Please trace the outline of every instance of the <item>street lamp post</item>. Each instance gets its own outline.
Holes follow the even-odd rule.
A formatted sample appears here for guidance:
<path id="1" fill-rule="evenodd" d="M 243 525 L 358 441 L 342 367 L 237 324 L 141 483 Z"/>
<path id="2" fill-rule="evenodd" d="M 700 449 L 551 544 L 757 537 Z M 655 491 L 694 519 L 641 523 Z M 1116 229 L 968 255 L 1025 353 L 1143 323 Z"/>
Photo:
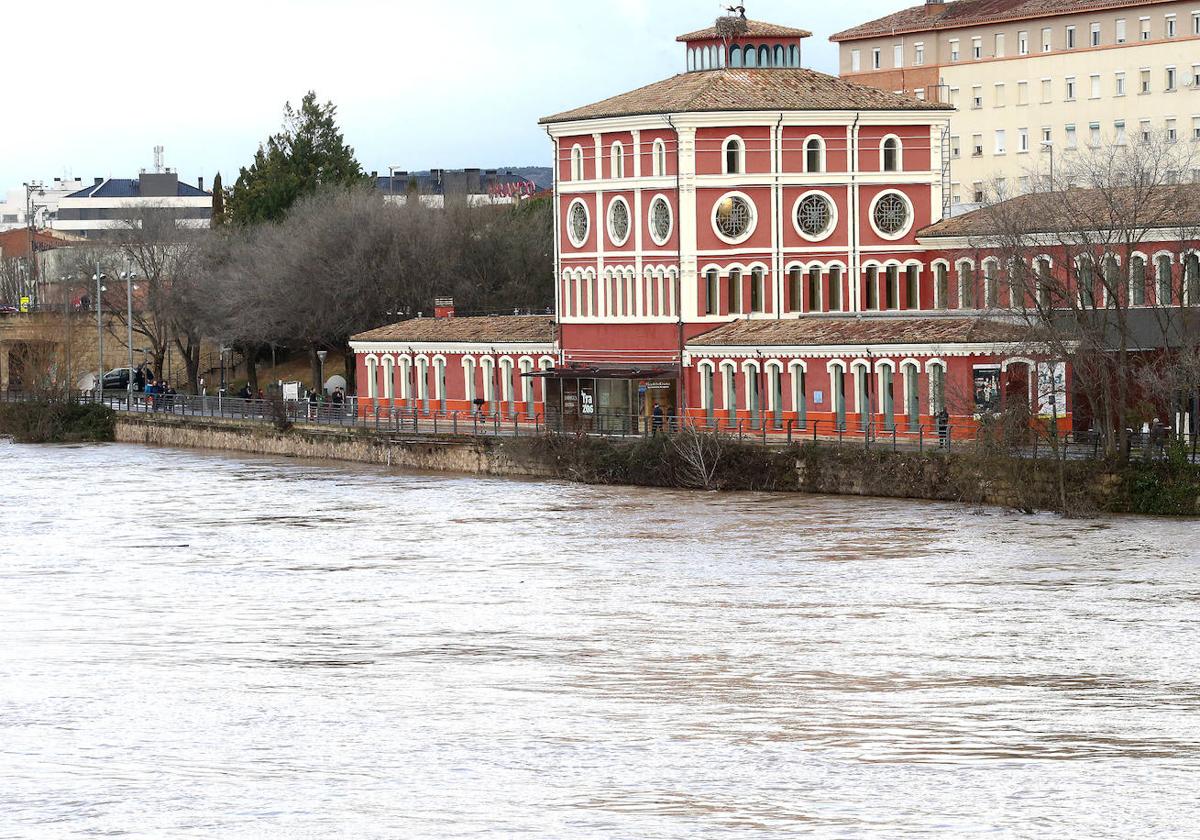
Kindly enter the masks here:
<path id="1" fill-rule="evenodd" d="M 1049 167 L 1050 191 L 1054 191 L 1054 141 L 1043 140 L 1041 143 L 1041 147 L 1049 152 L 1049 156 L 1050 163 Z"/>
<path id="2" fill-rule="evenodd" d="M 134 363 L 133 359 L 134 349 L 132 343 L 132 321 L 133 303 L 132 292 L 136 288 L 133 281 L 137 276 L 135 272 L 124 272 L 122 275 L 126 282 L 127 290 L 127 333 L 128 355 L 127 386 L 127 405 L 132 410 L 134 391 Z"/>
<path id="3" fill-rule="evenodd" d="M 324 384 L 325 380 L 324 373 L 324 367 L 326 359 L 328 355 L 328 351 L 324 350 L 318 350 L 317 354 L 319 361 L 319 381 L 316 385 L 316 389 L 320 395 L 324 396 Z"/>
<path id="4" fill-rule="evenodd" d="M 101 284 L 106 277 L 101 271 L 99 262 L 97 262 L 94 278 L 96 282 L 96 304 L 98 347 L 98 375 L 96 389 L 98 401 L 103 399 L 103 390 L 104 362 L 102 312 L 102 295 L 106 288 Z"/>

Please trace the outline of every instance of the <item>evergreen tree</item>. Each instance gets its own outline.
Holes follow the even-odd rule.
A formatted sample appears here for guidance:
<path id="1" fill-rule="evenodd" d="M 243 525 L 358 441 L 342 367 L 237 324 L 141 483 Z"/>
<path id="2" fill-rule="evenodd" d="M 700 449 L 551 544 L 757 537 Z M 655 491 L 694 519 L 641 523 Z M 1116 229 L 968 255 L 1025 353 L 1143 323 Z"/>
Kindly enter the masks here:
<path id="1" fill-rule="evenodd" d="M 213 199 L 212 202 L 211 223 L 211 227 L 215 228 L 224 225 L 226 221 L 225 200 L 225 193 L 221 174 L 217 172 L 213 181 L 212 190 Z"/>
<path id="2" fill-rule="evenodd" d="M 228 217 L 231 222 L 241 225 L 280 221 L 299 198 L 316 192 L 323 187 L 356 185 L 363 182 L 364 174 L 352 148 L 346 145 L 336 122 L 336 108 L 332 103 L 318 104 L 314 91 L 306 93 L 298 112 L 288 103 L 285 107 L 283 129 L 260 146 L 251 165 L 243 168 L 229 196 Z"/>

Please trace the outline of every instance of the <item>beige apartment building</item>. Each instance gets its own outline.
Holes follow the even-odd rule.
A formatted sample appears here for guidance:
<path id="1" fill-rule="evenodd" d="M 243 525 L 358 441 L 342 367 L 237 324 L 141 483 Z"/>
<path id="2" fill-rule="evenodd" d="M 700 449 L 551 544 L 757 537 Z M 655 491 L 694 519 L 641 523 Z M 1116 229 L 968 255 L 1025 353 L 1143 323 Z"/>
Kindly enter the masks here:
<path id="1" fill-rule="evenodd" d="M 1200 0 L 956 0 L 952 2 L 927 2 L 835 34 L 831 39 L 840 44 L 840 74 L 848 80 L 956 105 L 944 146 L 946 196 L 951 213 L 966 210 L 994 194 L 1016 195 L 1050 179 L 1053 161 L 1060 167 L 1077 150 L 1112 143 L 1157 141 L 1200 142 Z M 1200 180 L 1200 155 L 1195 169 L 1178 177 Z"/>

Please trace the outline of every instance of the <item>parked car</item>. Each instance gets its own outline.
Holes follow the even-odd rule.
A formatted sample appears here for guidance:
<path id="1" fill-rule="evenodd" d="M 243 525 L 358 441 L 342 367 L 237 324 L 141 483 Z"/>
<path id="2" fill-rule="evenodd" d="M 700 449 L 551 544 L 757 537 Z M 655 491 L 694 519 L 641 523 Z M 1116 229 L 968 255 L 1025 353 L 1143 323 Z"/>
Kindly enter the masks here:
<path id="1" fill-rule="evenodd" d="M 19 308 L 10 304 L 0 304 L 0 314 L 6 315 L 9 314 L 15 314 L 19 313 Z"/>
<path id="2" fill-rule="evenodd" d="M 103 379 L 103 390 L 128 391 L 130 373 L 131 369 L 124 367 L 111 370 L 105 373 Z M 149 369 L 143 366 L 132 369 L 134 384 L 134 390 L 140 392 L 144 390 L 146 379 Z"/>

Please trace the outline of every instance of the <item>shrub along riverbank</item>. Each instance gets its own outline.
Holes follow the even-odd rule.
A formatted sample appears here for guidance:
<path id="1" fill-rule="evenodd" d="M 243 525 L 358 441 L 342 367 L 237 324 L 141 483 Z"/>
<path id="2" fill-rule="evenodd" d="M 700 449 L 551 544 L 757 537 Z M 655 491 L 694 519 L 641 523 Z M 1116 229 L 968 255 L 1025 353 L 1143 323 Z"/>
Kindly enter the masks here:
<path id="1" fill-rule="evenodd" d="M 33 401 L 0 403 L 0 435 L 13 437 L 15 441 L 22 443 L 101 442 L 114 441 L 115 413 L 106 407 L 98 405 L 82 405 L 51 401 Z"/>

